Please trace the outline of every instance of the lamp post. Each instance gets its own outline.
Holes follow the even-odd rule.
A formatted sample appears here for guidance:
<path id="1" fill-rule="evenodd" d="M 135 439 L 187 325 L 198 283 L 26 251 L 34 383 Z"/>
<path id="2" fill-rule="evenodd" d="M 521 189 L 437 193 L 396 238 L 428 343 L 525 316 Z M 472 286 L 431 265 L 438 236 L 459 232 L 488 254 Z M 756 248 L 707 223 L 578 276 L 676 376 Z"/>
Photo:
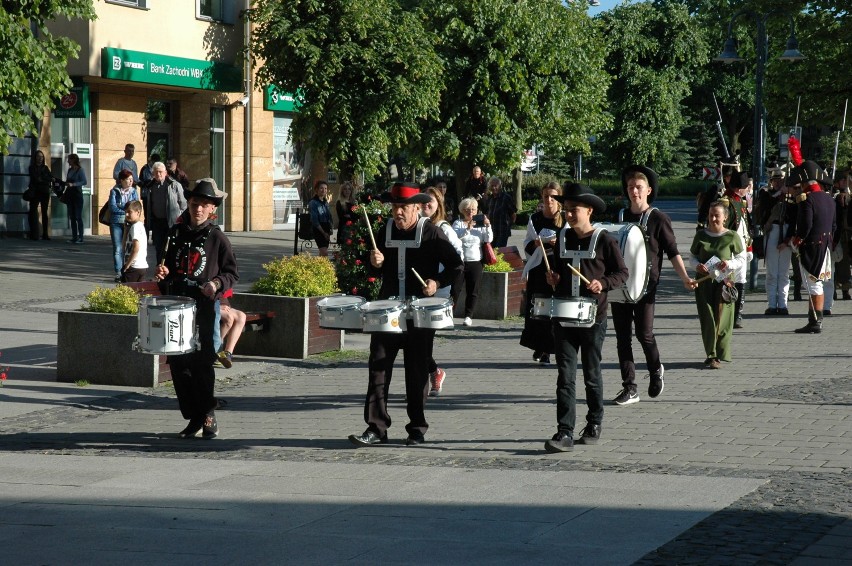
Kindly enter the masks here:
<path id="1" fill-rule="evenodd" d="M 752 178 L 756 180 L 758 186 L 766 183 L 766 176 L 764 168 L 765 154 L 765 128 L 766 112 L 763 102 L 763 86 L 768 47 L 766 24 L 768 17 L 774 13 L 758 14 L 747 10 L 735 13 L 730 20 L 728 28 L 728 36 L 725 42 L 722 53 L 713 60 L 728 63 L 740 62 L 744 60 L 737 54 L 736 41 L 733 37 L 733 28 L 734 22 L 739 16 L 746 15 L 754 18 L 757 23 L 756 53 L 757 57 L 755 77 L 754 146 L 754 154 L 752 166 Z M 779 59 L 787 61 L 798 61 L 806 58 L 798 51 L 798 42 L 795 34 L 793 17 L 790 15 L 790 36 L 787 41 L 786 49 Z"/>

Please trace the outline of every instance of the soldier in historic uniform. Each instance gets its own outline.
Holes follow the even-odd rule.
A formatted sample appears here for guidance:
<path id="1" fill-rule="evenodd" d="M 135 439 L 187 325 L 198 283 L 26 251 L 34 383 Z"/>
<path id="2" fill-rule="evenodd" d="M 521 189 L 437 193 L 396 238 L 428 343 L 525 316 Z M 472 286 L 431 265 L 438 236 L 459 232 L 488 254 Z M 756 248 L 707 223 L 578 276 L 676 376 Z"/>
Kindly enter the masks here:
<path id="1" fill-rule="evenodd" d="M 803 280 L 810 297 L 808 324 L 795 330 L 796 333 L 820 333 L 822 329 L 824 301 L 823 281 L 831 277 L 832 264 L 831 252 L 834 245 L 836 228 L 836 215 L 834 199 L 824 190 L 831 186 L 831 181 L 818 164 L 812 161 L 806 161 L 792 170 L 786 184 L 794 187 L 799 186 L 803 192 L 798 198 L 796 229 L 793 244 L 797 247 Z"/>

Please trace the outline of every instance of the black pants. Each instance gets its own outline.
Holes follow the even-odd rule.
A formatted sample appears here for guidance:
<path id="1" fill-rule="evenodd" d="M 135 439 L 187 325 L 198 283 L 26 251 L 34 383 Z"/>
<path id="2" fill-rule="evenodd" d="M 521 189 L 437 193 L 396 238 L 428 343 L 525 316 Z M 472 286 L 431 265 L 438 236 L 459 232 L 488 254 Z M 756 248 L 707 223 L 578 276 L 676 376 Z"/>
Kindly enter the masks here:
<path id="1" fill-rule="evenodd" d="M 162 260 L 164 253 L 165 243 L 168 237 L 168 232 L 170 227 L 168 220 L 163 219 L 151 218 L 149 223 L 151 229 L 152 241 L 156 255 L 156 263 L 159 264 Z"/>
<path id="2" fill-rule="evenodd" d="M 653 330 L 653 326 L 655 306 L 654 298 L 647 295 L 636 303 L 610 303 L 617 342 L 617 349 L 623 387 L 636 391 L 635 374 L 635 365 L 632 348 L 632 338 L 634 327 L 636 337 L 643 351 L 649 373 L 657 372 L 661 366 L 660 356 Z"/>
<path id="3" fill-rule="evenodd" d="M 391 425 L 391 418 L 387 409 L 387 401 L 394 362 L 400 350 L 404 352 L 405 386 L 409 422 L 405 428 L 409 435 L 417 436 L 424 435 L 429 428 L 425 416 L 425 401 L 428 393 L 429 381 L 428 367 L 432 349 L 430 345 L 434 341 L 435 330 L 430 329 L 410 328 L 404 333 L 373 333 L 371 337 L 369 363 L 369 379 L 364 411 L 364 418 L 370 430 L 383 437 Z"/>
<path id="4" fill-rule="evenodd" d="M 30 231 L 30 239 L 35 240 L 39 239 L 39 218 L 38 207 L 41 206 L 41 233 L 43 238 L 49 238 L 49 218 L 48 214 L 50 199 L 50 192 L 42 193 L 36 192 L 34 200 L 30 201 L 29 206 L 28 219 Z"/>
<path id="5" fill-rule="evenodd" d="M 466 295 L 465 300 L 464 317 L 472 317 L 477 300 L 479 288 L 482 279 L 483 267 L 482 261 L 466 261 L 464 264 L 464 271 L 465 291 Z"/>
<path id="6" fill-rule="evenodd" d="M 190 296 L 196 300 L 196 321 L 199 331 L 200 350 L 185 354 L 168 357 L 172 375 L 172 379 L 182 416 L 186 419 L 201 419 L 214 409 L 216 404 L 214 393 L 215 371 L 212 365 L 216 358 L 213 342 L 213 327 L 215 320 L 214 303 L 199 293 Z"/>
<path id="7" fill-rule="evenodd" d="M 588 424 L 601 424 L 604 412 L 603 401 L 603 386 L 601 372 L 601 358 L 602 346 L 606 333 L 607 320 L 605 319 L 589 328 L 564 328 L 557 322 L 553 323 L 555 342 L 556 361 L 558 370 L 556 395 L 557 405 L 557 429 L 570 435 L 575 428 L 576 414 L 576 373 L 578 360 L 582 363 L 582 367 L 588 411 L 586 418 Z"/>
<path id="8" fill-rule="evenodd" d="M 147 277 L 147 268 L 130 268 L 123 271 L 122 274 L 122 282 L 140 282 L 144 281 Z"/>

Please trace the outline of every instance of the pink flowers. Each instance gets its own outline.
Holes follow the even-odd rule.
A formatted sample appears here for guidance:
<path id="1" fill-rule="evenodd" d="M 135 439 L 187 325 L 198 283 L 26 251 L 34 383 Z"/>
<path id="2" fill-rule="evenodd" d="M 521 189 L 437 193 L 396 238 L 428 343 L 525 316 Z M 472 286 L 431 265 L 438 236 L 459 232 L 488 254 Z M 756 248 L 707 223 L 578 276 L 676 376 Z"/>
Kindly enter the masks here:
<path id="1" fill-rule="evenodd" d="M 8 373 L 9 368 L 7 367 L 0 366 L 0 387 L 2 387 L 7 379 Z M 1 353 L 0 353 L 1 356 L 3 354 Z"/>

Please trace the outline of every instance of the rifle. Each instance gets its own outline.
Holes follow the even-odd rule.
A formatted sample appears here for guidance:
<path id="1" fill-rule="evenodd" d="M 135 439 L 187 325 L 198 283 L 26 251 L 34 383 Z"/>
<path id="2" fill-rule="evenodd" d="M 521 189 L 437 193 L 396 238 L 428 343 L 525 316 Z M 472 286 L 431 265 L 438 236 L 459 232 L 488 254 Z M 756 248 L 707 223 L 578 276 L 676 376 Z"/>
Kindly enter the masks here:
<path id="1" fill-rule="evenodd" d="M 723 160 L 728 160 L 731 154 L 729 152 L 725 139 L 723 132 L 722 125 L 722 118 L 721 114 L 716 97 L 715 96 L 715 92 L 712 93 L 715 107 L 717 111 L 718 120 L 716 122 L 716 127 L 721 143 L 724 152 L 723 157 L 722 155 Z"/>
<path id="2" fill-rule="evenodd" d="M 836 164 L 838 151 L 839 142 L 841 134 L 845 129 L 846 118 L 848 106 L 848 100 L 847 98 L 844 107 L 843 117 L 841 129 L 837 132 L 836 137 L 833 156 L 832 165 L 832 173 L 831 177 L 834 181 L 836 174 L 837 168 Z"/>

